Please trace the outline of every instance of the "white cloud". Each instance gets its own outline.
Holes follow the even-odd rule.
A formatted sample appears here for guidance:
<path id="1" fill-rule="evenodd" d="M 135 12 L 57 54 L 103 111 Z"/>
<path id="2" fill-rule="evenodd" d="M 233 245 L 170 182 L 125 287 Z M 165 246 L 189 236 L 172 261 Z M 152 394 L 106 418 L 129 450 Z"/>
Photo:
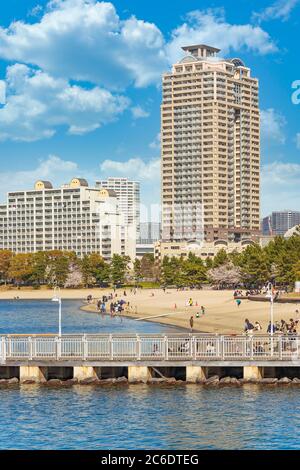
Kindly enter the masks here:
<path id="1" fill-rule="evenodd" d="M 300 181 L 300 164 L 278 161 L 262 166 L 261 178 L 262 190 L 262 214 L 266 215 L 274 210 L 282 210 L 286 209 L 299 210 L 300 190 L 299 179 Z"/>
<path id="2" fill-rule="evenodd" d="M 6 84 L 4 80 L 0 80 L 0 105 L 4 105 L 6 101 Z"/>
<path id="3" fill-rule="evenodd" d="M 160 159 L 153 159 L 147 162 L 146 162 L 140 158 L 132 158 L 126 161 L 122 161 L 106 160 L 102 162 L 100 166 L 100 170 L 108 176 L 122 175 L 135 179 L 142 181 L 151 181 L 156 182 L 160 177 Z"/>
<path id="4" fill-rule="evenodd" d="M 64 160 L 51 154 L 49 157 L 40 161 L 36 168 L 28 170 L 1 172 L 0 175 L 0 191 L 1 201 L 5 201 L 7 191 L 22 190 L 33 188 L 35 182 L 40 179 L 52 181 L 54 186 L 62 184 L 76 176 L 78 176 L 78 167 L 75 162 Z"/>
<path id="5" fill-rule="evenodd" d="M 261 110 L 261 115 L 260 113 L 261 121 L 261 133 L 263 138 L 267 141 L 271 140 L 277 143 L 281 144 L 285 144 L 285 139 L 284 128 L 286 124 L 286 120 L 284 116 L 280 113 L 271 108 L 265 110 Z"/>
<path id="6" fill-rule="evenodd" d="M 154 24 L 137 19 L 133 16 L 123 21 L 119 17 L 112 3 L 89 0 L 60 0 L 50 2 L 47 9 L 42 18 L 34 23 L 14 22 L 7 28 L 0 28 L 0 56 L 4 59 L 32 64 L 54 75 L 76 80 L 87 81 L 113 89 L 133 84 L 139 87 L 158 80 L 162 69 L 167 64 L 163 48 L 164 40 L 161 32 Z"/>
<path id="7" fill-rule="evenodd" d="M 131 108 L 132 115 L 134 119 L 146 118 L 150 116 L 150 113 L 145 110 L 139 105 L 138 105 Z"/>
<path id="8" fill-rule="evenodd" d="M 155 138 L 149 145 L 149 146 L 151 149 L 160 150 L 161 146 L 161 133 L 158 133 L 155 137 Z"/>
<path id="9" fill-rule="evenodd" d="M 291 12 L 299 2 L 299 0 L 278 0 L 271 5 L 260 12 L 254 12 L 252 16 L 254 20 L 262 21 L 275 20 L 277 19 L 285 21 L 290 17 Z"/>
<path id="10" fill-rule="evenodd" d="M 92 187 L 97 180 L 110 176 L 125 176 L 141 182 L 141 200 L 142 204 L 141 208 L 143 220 L 158 220 L 159 216 L 160 186 L 160 159 L 154 159 L 147 162 L 139 158 L 133 158 L 123 162 L 119 161 L 106 160 L 100 164 L 98 169 L 87 170 L 78 166 L 76 162 L 65 160 L 57 156 L 51 155 L 47 158 L 40 160 L 35 168 L 28 170 L 0 172 L 0 202 L 6 202 L 6 192 L 17 190 L 24 190 L 33 188 L 36 181 L 41 179 L 51 181 L 54 187 L 58 187 L 66 183 L 70 182 L 73 177 L 82 177 L 87 179 Z"/>
<path id="11" fill-rule="evenodd" d="M 202 43 L 211 45 L 220 48 L 225 55 L 231 51 L 239 51 L 245 49 L 253 51 L 259 54 L 267 54 L 277 51 L 277 47 L 270 37 L 268 33 L 258 26 L 254 26 L 250 24 L 231 24 L 226 21 L 223 9 L 212 9 L 203 11 L 198 10 L 188 13 L 186 22 L 173 31 L 171 40 L 167 46 L 167 51 L 170 62 L 175 62 L 180 56 L 180 52 L 181 46 Z"/>
<path id="12" fill-rule="evenodd" d="M 159 82 L 162 71 L 180 57 L 182 45 L 201 42 L 221 47 L 224 53 L 232 50 L 237 51 L 245 48 L 263 54 L 276 51 L 276 46 L 268 34 L 262 28 L 248 24 L 231 24 L 227 22 L 221 10 L 193 11 L 187 15 L 187 20 L 172 32 L 170 43 L 166 42 L 160 30 L 155 24 L 144 21 L 132 16 L 124 20 L 119 17 L 112 3 L 93 0 L 60 0 L 50 2 L 42 17 L 32 24 L 16 21 L 10 24 L 8 28 L 0 28 L 0 57 L 7 60 L 23 62 L 34 65 L 53 75 L 75 80 L 87 81 L 111 89 L 127 86 L 131 84 L 140 87 Z"/>
<path id="13" fill-rule="evenodd" d="M 66 79 L 55 78 L 40 70 L 34 70 L 23 64 L 16 64 L 7 68 L 6 83 L 6 103 L 0 110 L 0 140 L 8 139 L 26 141 L 32 141 L 53 136 L 56 131 L 57 127 L 63 126 L 67 127 L 69 133 L 76 134 L 82 134 L 89 132 L 114 119 L 128 106 L 129 101 L 126 97 L 112 95 L 109 91 L 96 87 L 85 89 L 77 85 L 70 85 Z"/>
<path id="14" fill-rule="evenodd" d="M 30 22 L 14 21 L 6 28 L 0 27 L 0 59 L 18 63 L 8 68 L 6 81 L 8 89 L 6 105 L 0 109 L 0 138 L 28 141 L 51 137 L 60 126 L 65 126 L 70 134 L 81 134 L 92 131 L 116 118 L 130 103 L 123 97 L 115 96 L 110 92 L 129 86 L 142 87 L 160 82 L 162 72 L 182 56 L 181 45 L 201 42 L 219 46 L 224 54 L 247 49 L 264 55 L 278 49 L 268 34 L 261 27 L 228 23 L 221 10 L 194 11 L 188 14 L 186 21 L 172 32 L 169 43 L 155 24 L 131 16 L 125 19 L 120 18 L 113 4 L 96 0 L 51 0 L 43 10 L 39 6 L 34 12 L 39 14 Z M 130 109 L 134 118 L 148 117 L 148 112 L 137 104 Z"/>

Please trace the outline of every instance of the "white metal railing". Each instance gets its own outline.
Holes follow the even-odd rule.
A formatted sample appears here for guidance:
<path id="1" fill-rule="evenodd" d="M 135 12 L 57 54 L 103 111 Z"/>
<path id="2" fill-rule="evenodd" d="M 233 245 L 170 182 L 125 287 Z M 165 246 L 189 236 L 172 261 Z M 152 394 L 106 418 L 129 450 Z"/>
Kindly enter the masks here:
<path id="1" fill-rule="evenodd" d="M 300 336 L 271 336 L 262 335 L 252 336 L 238 335 L 234 336 L 185 333 L 187 334 L 159 335 L 103 335 L 91 334 L 54 336 L 48 335 L 6 335 L 0 336 L 0 363 L 5 364 L 10 361 L 25 360 L 44 360 L 61 361 L 70 360 L 133 361 L 153 360 L 162 361 L 222 360 L 238 361 L 249 360 L 278 360 L 289 361 L 300 360 Z"/>

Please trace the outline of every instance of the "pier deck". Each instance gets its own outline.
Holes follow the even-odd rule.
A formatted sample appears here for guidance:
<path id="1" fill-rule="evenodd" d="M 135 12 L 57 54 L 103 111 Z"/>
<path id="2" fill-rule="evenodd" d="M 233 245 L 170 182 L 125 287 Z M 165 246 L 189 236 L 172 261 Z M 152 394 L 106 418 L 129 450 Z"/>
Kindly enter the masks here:
<path id="1" fill-rule="evenodd" d="M 251 336 L 234 336 L 184 333 L 168 335 L 108 335 L 90 334 L 57 336 L 53 335 L 0 335 L 0 379 L 2 370 L 7 375 L 9 370 L 20 369 L 20 376 L 25 380 L 33 377 L 37 380 L 44 380 L 47 376 L 47 370 L 57 368 L 74 369 L 74 376 L 80 379 L 95 376 L 96 370 L 112 368 L 121 370 L 128 368 L 128 377 L 132 381 L 148 381 L 150 368 L 186 368 L 186 376 L 192 381 L 198 381 L 207 375 L 208 368 L 243 368 L 244 377 L 253 378 L 263 377 L 265 368 L 282 368 L 287 367 L 300 368 L 300 336 L 267 336 L 263 335 Z"/>

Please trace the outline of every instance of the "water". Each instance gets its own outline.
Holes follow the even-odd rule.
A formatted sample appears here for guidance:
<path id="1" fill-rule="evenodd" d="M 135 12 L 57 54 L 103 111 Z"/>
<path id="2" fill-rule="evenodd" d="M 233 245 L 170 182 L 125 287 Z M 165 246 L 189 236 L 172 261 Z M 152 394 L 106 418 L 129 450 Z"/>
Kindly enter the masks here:
<path id="1" fill-rule="evenodd" d="M 117 316 L 112 318 L 108 315 L 101 316 L 97 313 L 88 313 L 81 310 L 82 302 L 78 301 L 63 301 L 62 306 L 62 333 L 100 333 L 158 333 L 179 331 L 178 329 L 150 322 L 142 322 L 132 319 L 119 317 Z M 45 301 L 21 301 L 0 301 L 0 334 L 13 333 L 24 333 L 28 334 L 49 333 L 58 333 L 58 304 L 49 300 Z"/>
<path id="2" fill-rule="evenodd" d="M 298 449 L 300 437 L 300 416 L 298 412 L 299 388 L 287 387 L 272 388 L 252 385 L 235 388 L 210 389 L 195 385 L 166 386 L 128 385 L 98 387 L 86 386 L 76 386 L 69 388 L 46 388 L 35 384 L 0 388 L 0 449 L 170 449 Z M 0 332 L 57 332 L 57 306 L 47 302 L 0 302 Z M 78 311 L 80 302 L 63 302 L 63 329 L 65 333 L 88 332 L 159 332 L 170 331 L 170 328 L 157 324 L 107 317 L 103 319 L 97 315 Z"/>
<path id="3" fill-rule="evenodd" d="M 285 388 L 271 389 L 255 386 L 239 388 L 206 389 L 195 385 L 187 385 L 175 387 L 141 385 L 101 387 L 78 386 L 68 389 L 47 389 L 40 386 L 23 386 L 12 389 L 0 389 L 0 414 L 1 418 L 0 439 L 2 449 L 167 449 L 299 449 L 300 419 L 297 411 L 299 399 L 299 389 Z"/>

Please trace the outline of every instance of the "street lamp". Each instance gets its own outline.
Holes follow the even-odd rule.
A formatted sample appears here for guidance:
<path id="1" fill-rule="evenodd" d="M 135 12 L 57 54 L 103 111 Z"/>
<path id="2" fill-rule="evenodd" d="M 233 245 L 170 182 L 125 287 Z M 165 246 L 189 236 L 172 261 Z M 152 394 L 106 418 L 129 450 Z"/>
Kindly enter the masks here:
<path id="1" fill-rule="evenodd" d="M 270 319 L 271 325 L 270 329 L 271 343 L 271 355 L 273 355 L 273 342 L 274 322 L 274 314 L 273 309 L 274 299 L 273 290 L 273 286 L 271 282 L 270 281 L 267 285 L 267 292 L 266 297 L 270 299 Z"/>
<path id="2" fill-rule="evenodd" d="M 60 289 L 59 287 L 55 287 L 54 290 L 54 295 L 52 299 L 53 302 L 58 302 L 59 308 L 59 337 L 61 337 L 62 333 L 62 324 L 61 326 L 62 320 L 62 302 L 60 294 Z"/>

